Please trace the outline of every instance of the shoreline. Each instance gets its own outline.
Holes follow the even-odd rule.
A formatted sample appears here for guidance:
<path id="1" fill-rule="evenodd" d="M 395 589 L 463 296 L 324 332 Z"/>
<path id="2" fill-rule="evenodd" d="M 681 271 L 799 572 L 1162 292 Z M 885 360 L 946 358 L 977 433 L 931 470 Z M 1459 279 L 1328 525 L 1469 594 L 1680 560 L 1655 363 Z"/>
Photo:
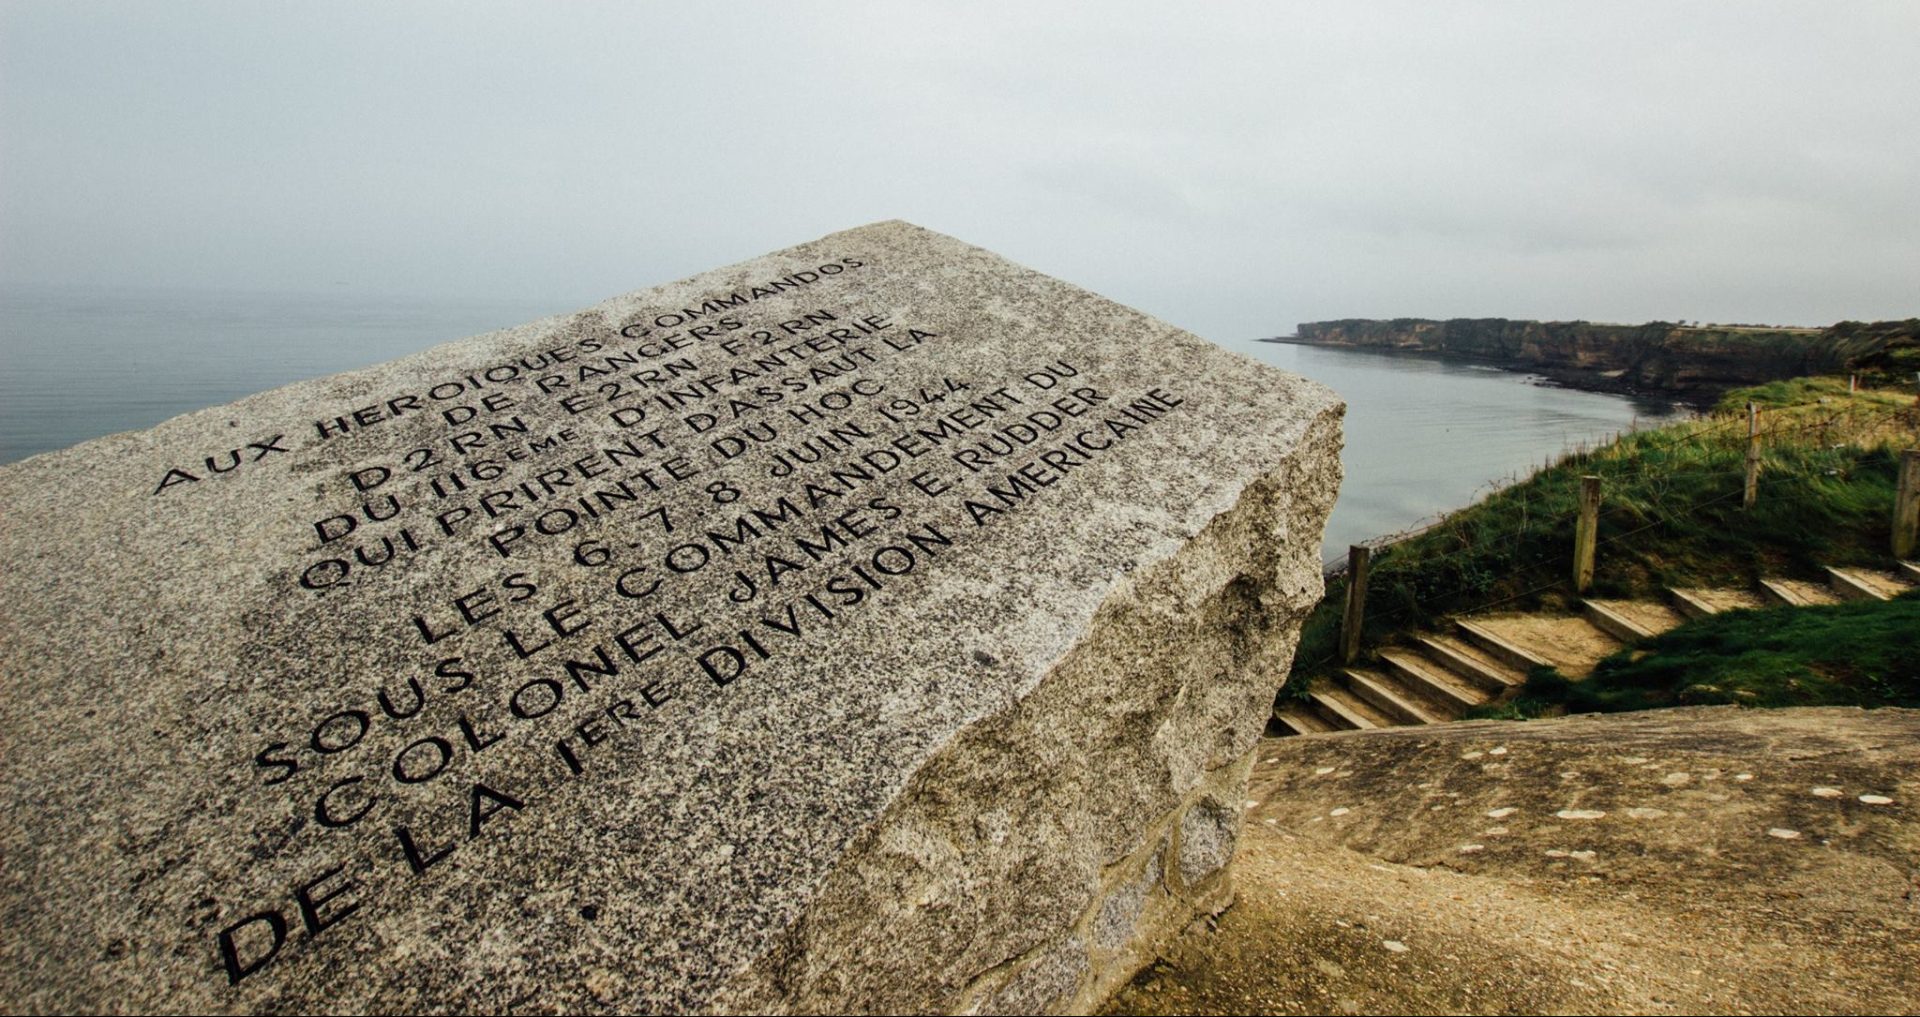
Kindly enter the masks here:
<path id="1" fill-rule="evenodd" d="M 1506 372 L 1531 375 L 1541 379 L 1549 387 L 1631 397 L 1667 400 L 1696 412 L 1709 411 L 1723 394 L 1738 386 L 1678 388 L 1638 386 L 1620 379 L 1624 372 L 1585 368 L 1555 367 L 1528 363 L 1511 358 L 1483 357 L 1452 351 L 1441 351 L 1408 346 L 1391 346 L 1318 340 L 1288 336 L 1259 338 L 1255 342 L 1379 353 L 1383 355 L 1489 366 Z"/>

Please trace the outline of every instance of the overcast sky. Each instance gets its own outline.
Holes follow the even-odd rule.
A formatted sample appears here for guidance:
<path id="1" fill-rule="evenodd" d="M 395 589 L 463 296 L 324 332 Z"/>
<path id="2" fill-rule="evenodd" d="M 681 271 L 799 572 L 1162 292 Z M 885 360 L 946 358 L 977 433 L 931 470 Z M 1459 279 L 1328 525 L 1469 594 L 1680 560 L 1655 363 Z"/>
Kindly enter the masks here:
<path id="1" fill-rule="evenodd" d="M 1819 323 L 1920 314 L 1920 4 L 1415 4 L 687 3 L 8 3 L 0 6 L 0 275 L 8 284 L 302 290 L 550 299 L 556 312 L 874 220 L 904 217 L 1104 293 L 1222 342 L 1290 331 L 1297 320 L 1408 315 Z"/>

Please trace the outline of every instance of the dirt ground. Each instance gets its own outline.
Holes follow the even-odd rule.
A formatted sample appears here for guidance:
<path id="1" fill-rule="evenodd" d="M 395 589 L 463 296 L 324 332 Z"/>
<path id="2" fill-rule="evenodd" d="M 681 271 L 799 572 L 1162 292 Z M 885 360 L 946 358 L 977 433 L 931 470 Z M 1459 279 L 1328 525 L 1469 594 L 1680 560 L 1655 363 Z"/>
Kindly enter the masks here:
<path id="1" fill-rule="evenodd" d="M 1271 740 L 1262 746 L 1236 865 L 1238 902 L 1207 927 L 1197 927 L 1108 1004 L 1107 1013 L 1828 1013 L 1920 1011 L 1920 785 L 1920 711 L 1843 709 L 1748 711 L 1727 707 L 1526 722 L 1484 722 Z"/>

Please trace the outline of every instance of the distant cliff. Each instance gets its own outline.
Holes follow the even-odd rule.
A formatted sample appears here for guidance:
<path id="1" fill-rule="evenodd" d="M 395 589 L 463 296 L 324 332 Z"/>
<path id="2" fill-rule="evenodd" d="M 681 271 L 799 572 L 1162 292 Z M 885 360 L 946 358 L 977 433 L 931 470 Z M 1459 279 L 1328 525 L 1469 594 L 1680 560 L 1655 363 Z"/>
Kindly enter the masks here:
<path id="1" fill-rule="evenodd" d="M 1745 326 L 1688 326 L 1665 322 L 1625 325 L 1581 321 L 1549 322 L 1495 318 L 1435 320 L 1403 318 L 1390 320 L 1354 319 L 1301 323 L 1296 337 L 1277 341 L 1439 354 L 1540 373 L 1576 387 L 1671 394 L 1707 400 L 1724 389 L 1797 376 L 1858 370 L 1895 375 L 1920 358 L 1920 318 L 1872 323 L 1842 322 L 1824 329 Z"/>

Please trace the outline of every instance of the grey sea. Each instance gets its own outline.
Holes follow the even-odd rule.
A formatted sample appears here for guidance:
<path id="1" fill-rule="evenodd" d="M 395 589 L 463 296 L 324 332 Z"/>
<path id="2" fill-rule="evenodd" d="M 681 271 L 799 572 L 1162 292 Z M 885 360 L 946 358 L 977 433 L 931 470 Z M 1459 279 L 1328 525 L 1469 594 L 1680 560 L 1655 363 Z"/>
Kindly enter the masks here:
<path id="1" fill-rule="evenodd" d="M 298 380 L 376 364 L 435 344 L 576 309 L 593 298 L 460 300 L 317 293 L 278 294 L 166 291 L 101 293 L 76 290 L 0 290 L 0 462 L 10 462 L 110 433 L 145 428 L 174 416 Z M 1327 383 L 1347 399 L 1345 481 L 1325 537 L 1324 556 L 1332 561 L 1351 543 L 1404 530 L 1464 504 L 1580 443 L 1678 416 L 1671 404 L 1550 387 L 1527 375 L 1424 358 L 1243 340 L 1224 342 L 1230 349 Z"/>
<path id="2" fill-rule="evenodd" d="M 1425 357 L 1265 342 L 1236 342 L 1228 347 L 1331 386 L 1348 400 L 1343 457 L 1345 478 L 1323 542 L 1323 558 L 1329 562 L 1344 556 L 1348 545 L 1417 527 L 1531 473 L 1537 467 L 1582 444 L 1594 444 L 1622 431 L 1655 426 L 1687 415 L 1675 403 L 1554 387 L 1531 375 Z"/>
<path id="3" fill-rule="evenodd" d="M 0 462 L 9 462 L 106 434 L 149 427 L 173 416 L 299 380 L 375 364 L 439 343 L 577 308 L 592 301 L 460 301 L 338 295 L 149 291 L 122 291 L 107 295 L 79 290 L 0 290 Z"/>

